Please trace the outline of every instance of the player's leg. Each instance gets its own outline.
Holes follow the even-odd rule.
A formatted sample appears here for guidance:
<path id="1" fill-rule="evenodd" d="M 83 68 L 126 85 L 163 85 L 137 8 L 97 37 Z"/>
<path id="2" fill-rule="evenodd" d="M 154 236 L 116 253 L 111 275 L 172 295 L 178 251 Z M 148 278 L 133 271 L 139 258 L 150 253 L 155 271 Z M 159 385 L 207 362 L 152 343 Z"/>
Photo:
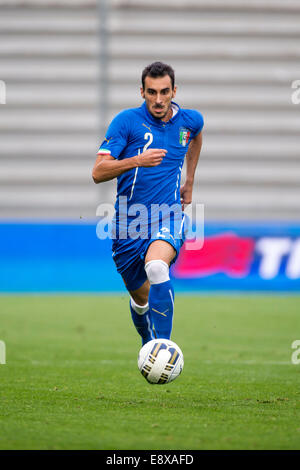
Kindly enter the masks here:
<path id="1" fill-rule="evenodd" d="M 149 281 L 147 279 L 140 288 L 129 292 L 130 294 L 130 308 L 132 320 L 138 333 L 141 336 L 143 345 L 149 341 L 155 338 L 153 331 L 153 323 L 149 308 L 148 300 L 148 296 L 150 287 Z"/>
<path id="2" fill-rule="evenodd" d="M 163 240 L 155 240 L 150 244 L 145 257 L 145 269 L 150 285 L 149 295 L 148 299 L 150 310 L 154 325 L 155 333 L 158 338 L 165 338 L 170 339 L 172 328 L 174 305 L 174 290 L 169 275 L 169 265 L 176 255 L 176 251 L 171 244 Z"/>
<path id="3" fill-rule="evenodd" d="M 133 300 L 139 305 L 146 305 L 148 302 L 148 298 L 150 286 L 150 284 L 148 280 L 146 280 L 142 286 L 140 288 L 133 291 L 130 291 L 130 294 Z"/>
<path id="4" fill-rule="evenodd" d="M 135 245 L 133 251 L 127 250 L 121 251 L 120 245 L 120 241 L 113 246 L 113 259 L 116 265 L 117 270 L 122 277 L 127 290 L 130 295 L 130 299 L 129 303 L 132 320 L 137 331 L 142 339 L 142 345 L 154 338 L 152 321 L 148 303 L 148 295 L 150 286 L 144 267 L 144 257 L 139 254 L 145 242 L 144 240 L 137 242 L 140 246 Z"/>

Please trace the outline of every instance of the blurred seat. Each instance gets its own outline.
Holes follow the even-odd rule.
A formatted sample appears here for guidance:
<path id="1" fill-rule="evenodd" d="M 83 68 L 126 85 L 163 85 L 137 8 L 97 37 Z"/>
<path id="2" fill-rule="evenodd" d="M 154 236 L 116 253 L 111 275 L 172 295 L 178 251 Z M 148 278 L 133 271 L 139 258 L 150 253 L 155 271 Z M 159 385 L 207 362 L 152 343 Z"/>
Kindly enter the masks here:
<path id="1" fill-rule="evenodd" d="M 0 108 L 3 117 L 0 121 L 0 216 L 93 217 L 100 202 L 114 202 L 115 182 L 94 186 L 90 174 L 97 148 L 103 137 L 104 130 L 110 119 L 121 109 L 140 105 L 139 89 L 141 72 L 145 65 L 155 60 L 165 61 L 174 67 L 178 89 L 176 100 L 182 107 L 199 109 L 203 113 L 205 121 L 203 150 L 195 181 L 194 202 L 204 203 L 206 219 L 300 219 L 300 121 L 299 106 L 292 104 L 292 82 L 300 77 L 300 4 L 298 0 L 255 0 L 248 2 L 241 0 L 107 0 L 108 61 L 107 66 L 107 123 L 100 122 L 102 78 L 105 74 L 100 70 L 102 47 L 100 36 L 101 18 L 96 0 L 44 0 L 9 1 L 1 0 L 0 78 L 7 83 L 7 104 Z"/>

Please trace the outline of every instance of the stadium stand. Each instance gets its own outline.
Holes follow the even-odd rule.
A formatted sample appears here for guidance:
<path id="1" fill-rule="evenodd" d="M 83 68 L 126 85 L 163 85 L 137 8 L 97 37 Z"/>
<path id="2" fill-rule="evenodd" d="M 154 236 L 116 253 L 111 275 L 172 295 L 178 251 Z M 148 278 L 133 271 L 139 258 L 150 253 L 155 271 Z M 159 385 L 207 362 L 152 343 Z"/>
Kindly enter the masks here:
<path id="1" fill-rule="evenodd" d="M 176 71 L 178 90 L 176 101 L 183 106 L 199 109 L 205 117 L 204 145 L 197 173 L 194 202 L 204 203 L 206 218 L 211 220 L 238 219 L 275 220 L 299 220 L 300 192 L 300 106 L 291 103 L 292 82 L 300 77 L 300 1 L 192 0 L 115 0 L 108 2 L 107 25 L 101 23 L 99 4 L 94 0 L 23 0 L 0 0 L 0 79 L 5 81 L 7 88 L 7 104 L 0 107 L 0 217 L 58 217 L 87 218 L 94 217 L 98 203 L 112 201 L 116 183 L 110 182 L 95 186 L 90 178 L 97 148 L 103 136 L 101 79 L 107 75 L 107 124 L 114 114 L 125 107 L 138 106 L 141 102 L 138 89 L 142 67 L 155 60 L 170 62 Z M 108 35 L 107 70 L 100 70 L 104 53 L 100 39 L 104 27 Z"/>

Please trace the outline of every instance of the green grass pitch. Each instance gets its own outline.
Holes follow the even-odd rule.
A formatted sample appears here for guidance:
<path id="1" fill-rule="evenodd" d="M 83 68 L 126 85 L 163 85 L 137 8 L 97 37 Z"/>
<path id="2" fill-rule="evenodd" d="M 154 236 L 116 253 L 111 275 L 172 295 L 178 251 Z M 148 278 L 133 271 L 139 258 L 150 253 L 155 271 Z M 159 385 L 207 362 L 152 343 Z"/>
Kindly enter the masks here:
<path id="1" fill-rule="evenodd" d="M 300 365 L 291 364 L 292 341 L 300 338 L 300 296 L 176 296 L 174 324 L 172 339 L 180 345 L 186 358 L 182 375 L 170 385 L 149 385 L 137 369 L 137 357 L 140 341 L 131 323 L 127 295 L 113 296 L 0 296 L 0 339 L 6 343 L 6 364 L 0 365 L 0 449 L 157 449 L 300 449 Z"/>

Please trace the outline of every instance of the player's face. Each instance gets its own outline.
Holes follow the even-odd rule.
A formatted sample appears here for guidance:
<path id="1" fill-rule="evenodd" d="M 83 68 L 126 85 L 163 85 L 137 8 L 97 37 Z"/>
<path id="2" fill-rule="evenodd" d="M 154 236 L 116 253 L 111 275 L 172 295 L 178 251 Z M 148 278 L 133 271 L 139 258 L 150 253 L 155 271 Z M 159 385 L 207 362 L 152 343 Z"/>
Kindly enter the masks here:
<path id="1" fill-rule="evenodd" d="M 151 114 L 156 118 L 163 119 L 167 116 L 171 106 L 171 100 L 175 97 L 176 93 L 176 87 L 172 88 L 171 78 L 167 75 L 163 77 L 154 78 L 147 76 L 145 79 L 145 89 L 141 88 L 141 94 L 145 101 L 148 109 Z"/>

